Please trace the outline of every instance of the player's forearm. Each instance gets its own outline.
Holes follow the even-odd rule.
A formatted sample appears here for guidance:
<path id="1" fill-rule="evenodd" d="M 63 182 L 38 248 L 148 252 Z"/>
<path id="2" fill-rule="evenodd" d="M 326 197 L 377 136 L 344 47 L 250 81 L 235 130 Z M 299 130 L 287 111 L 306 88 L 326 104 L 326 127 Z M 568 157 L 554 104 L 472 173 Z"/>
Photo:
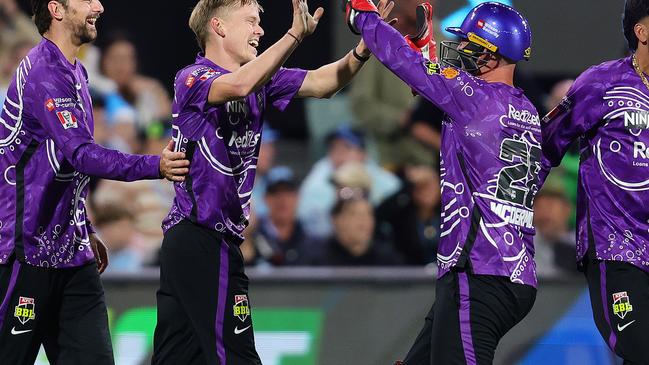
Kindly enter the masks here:
<path id="1" fill-rule="evenodd" d="M 288 33 L 255 59 L 247 63 L 240 68 L 238 70 L 215 79 L 211 86 L 208 98 L 208 102 L 212 104 L 221 104 L 228 101 L 240 99 L 258 90 L 269 81 L 297 47 L 298 43 L 297 39 Z"/>
<path id="2" fill-rule="evenodd" d="M 334 62 L 321 67 L 315 70 L 308 72 L 302 87 L 298 92 L 298 96 L 302 97 L 331 98 L 344 87 L 349 84 L 354 77 L 361 69 L 364 63 L 353 56 L 352 51 L 350 51 L 342 58 Z"/>
<path id="3" fill-rule="evenodd" d="M 358 14 L 355 18 L 355 23 L 358 29 L 361 30 L 363 40 L 374 56 L 391 71 L 417 92 L 423 95 L 426 90 L 426 81 L 428 77 L 423 67 L 412 67 L 418 65 L 425 60 L 421 53 L 414 51 L 406 42 L 402 35 L 395 29 L 383 21 L 378 14 L 368 12 Z"/>
<path id="4" fill-rule="evenodd" d="M 87 175 L 108 179 L 122 181 L 131 181 L 160 178 L 160 157 L 151 155 L 137 155 L 127 154 L 114 150 L 108 149 L 93 143 L 86 143 L 80 145 L 67 153 L 70 158 L 66 157 L 77 171 Z"/>

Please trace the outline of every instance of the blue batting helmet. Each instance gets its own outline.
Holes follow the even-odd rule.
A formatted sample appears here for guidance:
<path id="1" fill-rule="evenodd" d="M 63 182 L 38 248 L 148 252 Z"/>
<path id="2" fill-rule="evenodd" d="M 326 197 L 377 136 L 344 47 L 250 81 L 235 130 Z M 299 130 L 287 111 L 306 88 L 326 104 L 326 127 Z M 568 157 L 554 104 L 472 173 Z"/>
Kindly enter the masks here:
<path id="1" fill-rule="evenodd" d="M 511 7 L 498 2 L 486 2 L 477 6 L 469 13 L 460 27 L 447 27 L 447 31 L 463 39 L 483 47 L 487 50 L 505 57 L 510 60 L 516 62 L 523 60 L 528 60 L 531 56 L 531 31 L 527 20 L 517 11 Z"/>

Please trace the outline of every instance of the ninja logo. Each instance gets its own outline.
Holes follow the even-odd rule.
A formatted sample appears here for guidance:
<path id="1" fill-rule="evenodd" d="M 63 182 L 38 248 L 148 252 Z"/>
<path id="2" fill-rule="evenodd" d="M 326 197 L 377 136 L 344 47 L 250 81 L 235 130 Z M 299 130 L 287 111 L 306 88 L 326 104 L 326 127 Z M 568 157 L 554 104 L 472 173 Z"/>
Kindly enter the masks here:
<path id="1" fill-rule="evenodd" d="M 649 112 L 645 111 L 640 111 L 628 112 L 627 110 L 624 114 L 624 124 L 625 128 L 630 129 L 649 129 Z"/>

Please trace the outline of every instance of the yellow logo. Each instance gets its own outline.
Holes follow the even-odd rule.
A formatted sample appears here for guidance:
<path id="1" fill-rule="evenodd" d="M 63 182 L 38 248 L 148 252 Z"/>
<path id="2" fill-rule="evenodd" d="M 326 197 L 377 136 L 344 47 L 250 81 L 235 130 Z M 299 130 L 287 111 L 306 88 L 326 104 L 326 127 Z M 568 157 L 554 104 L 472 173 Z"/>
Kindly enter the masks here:
<path id="1" fill-rule="evenodd" d="M 477 44 L 483 47 L 492 52 L 496 52 L 498 48 L 497 46 L 472 32 L 468 32 L 468 40 L 473 43 Z"/>
<path id="2" fill-rule="evenodd" d="M 531 58 L 531 56 L 532 52 L 531 47 L 528 47 L 524 52 L 524 58 L 527 59 Z"/>
<path id="3" fill-rule="evenodd" d="M 444 76 L 448 79 L 452 79 L 456 78 L 459 74 L 459 71 L 451 67 L 448 67 L 441 71 L 441 74 Z"/>
<path id="4" fill-rule="evenodd" d="M 241 320 L 243 322 L 248 318 L 250 314 L 250 310 L 248 302 L 247 295 L 235 295 L 234 304 L 233 308 L 234 316 Z"/>
<path id="5" fill-rule="evenodd" d="M 430 75 L 436 74 L 440 74 L 440 65 L 437 63 L 428 62 L 427 67 L 427 74 Z"/>
<path id="6" fill-rule="evenodd" d="M 27 321 L 35 319 L 35 301 L 33 298 L 19 297 L 19 302 L 14 311 L 14 316 L 24 325 Z"/>

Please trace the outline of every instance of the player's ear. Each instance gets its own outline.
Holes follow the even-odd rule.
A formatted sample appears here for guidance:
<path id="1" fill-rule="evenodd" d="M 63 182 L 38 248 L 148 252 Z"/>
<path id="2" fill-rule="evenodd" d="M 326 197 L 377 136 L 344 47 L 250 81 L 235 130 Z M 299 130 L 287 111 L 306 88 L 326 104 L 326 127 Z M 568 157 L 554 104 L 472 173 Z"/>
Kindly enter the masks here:
<path id="1" fill-rule="evenodd" d="M 52 0 L 53 1 L 49 1 L 48 5 L 48 9 L 53 19 L 60 21 L 62 20 L 64 7 L 63 6 L 60 2 Z"/>
<path id="2" fill-rule="evenodd" d="M 221 37 L 225 37 L 225 27 L 223 22 L 221 18 L 214 17 L 210 19 L 210 24 L 209 22 L 210 27 L 217 35 Z"/>
<path id="3" fill-rule="evenodd" d="M 634 32 L 636 36 L 640 43 L 644 44 L 642 45 L 647 45 L 649 40 L 649 30 L 646 24 L 641 23 L 637 23 L 634 27 Z"/>

